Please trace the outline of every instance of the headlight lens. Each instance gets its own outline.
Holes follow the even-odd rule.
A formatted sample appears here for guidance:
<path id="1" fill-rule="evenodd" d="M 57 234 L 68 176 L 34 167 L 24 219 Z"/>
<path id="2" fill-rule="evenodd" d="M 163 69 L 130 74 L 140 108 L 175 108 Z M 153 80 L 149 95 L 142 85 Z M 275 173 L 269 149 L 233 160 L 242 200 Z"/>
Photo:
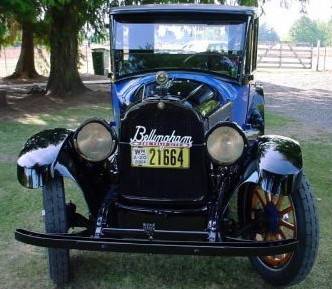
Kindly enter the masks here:
<path id="1" fill-rule="evenodd" d="M 104 160 L 110 156 L 114 151 L 116 146 L 115 135 L 108 127 L 107 124 L 101 121 L 91 121 L 82 126 L 77 133 L 75 139 L 76 147 L 82 157 L 90 161 L 96 162 Z"/>
<path id="2" fill-rule="evenodd" d="M 221 125 L 213 130 L 209 135 L 207 141 L 207 149 L 211 159 L 219 164 L 227 165 L 233 163 L 240 158 L 242 154 L 244 149 L 245 143 L 244 137 L 241 135 L 239 131 L 231 126 L 227 125 Z"/>

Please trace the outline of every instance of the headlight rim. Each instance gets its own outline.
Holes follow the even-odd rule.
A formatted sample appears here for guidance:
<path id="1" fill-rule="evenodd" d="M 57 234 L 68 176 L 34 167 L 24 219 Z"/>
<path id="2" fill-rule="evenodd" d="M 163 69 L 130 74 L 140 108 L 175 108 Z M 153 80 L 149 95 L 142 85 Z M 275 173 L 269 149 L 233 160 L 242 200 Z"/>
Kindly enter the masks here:
<path id="1" fill-rule="evenodd" d="M 90 118 L 86 120 L 76 129 L 76 130 L 73 136 L 73 141 L 74 147 L 76 151 L 81 157 L 87 161 L 91 162 L 96 163 L 102 162 L 109 158 L 116 150 L 118 144 L 118 140 L 117 135 L 114 129 L 106 120 L 99 118 Z M 113 146 L 109 153 L 108 153 L 106 157 L 101 160 L 95 160 L 88 157 L 80 151 L 77 138 L 80 132 L 86 125 L 90 124 L 91 123 L 97 123 L 103 126 L 109 132 L 112 137 L 112 140 Z"/>
<path id="2" fill-rule="evenodd" d="M 248 146 L 248 140 L 246 136 L 244 131 L 237 123 L 229 121 L 221 121 L 223 122 L 219 122 L 216 124 L 210 129 L 209 129 L 205 135 L 206 151 L 208 155 L 208 156 L 213 163 L 218 165 L 221 166 L 228 166 L 233 165 L 239 162 L 243 157 Z M 213 157 L 209 152 L 208 147 L 208 139 L 211 134 L 219 127 L 230 127 L 236 130 L 241 136 L 244 144 L 242 153 L 240 157 L 236 160 L 233 162 L 227 163 L 221 162 Z"/>

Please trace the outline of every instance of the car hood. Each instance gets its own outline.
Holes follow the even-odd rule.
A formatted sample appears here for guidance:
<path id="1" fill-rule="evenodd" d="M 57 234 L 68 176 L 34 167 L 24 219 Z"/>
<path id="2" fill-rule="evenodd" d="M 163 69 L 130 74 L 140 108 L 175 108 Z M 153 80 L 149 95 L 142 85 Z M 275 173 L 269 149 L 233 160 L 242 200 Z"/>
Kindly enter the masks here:
<path id="1" fill-rule="evenodd" d="M 221 104 L 225 104 L 229 102 L 233 102 L 231 120 L 242 126 L 245 124 L 247 109 L 248 96 L 249 90 L 248 85 L 240 85 L 227 79 L 223 79 L 213 75 L 199 72 L 168 71 L 170 78 L 181 79 L 186 79 L 201 82 L 209 86 L 218 92 L 218 96 Z M 128 106 L 132 104 L 132 98 L 134 93 L 141 85 L 150 83 L 155 81 L 155 73 L 146 73 L 148 74 L 143 74 L 117 81 L 112 85 L 111 91 L 114 114 L 114 119 L 118 127 L 122 115 Z"/>

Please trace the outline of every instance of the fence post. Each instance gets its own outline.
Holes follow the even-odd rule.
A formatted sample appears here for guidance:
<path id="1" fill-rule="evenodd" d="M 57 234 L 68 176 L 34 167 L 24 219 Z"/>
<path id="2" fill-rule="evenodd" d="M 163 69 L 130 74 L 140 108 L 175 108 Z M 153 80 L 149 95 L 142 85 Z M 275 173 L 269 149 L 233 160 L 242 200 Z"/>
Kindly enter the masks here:
<path id="1" fill-rule="evenodd" d="M 317 58 L 316 71 L 319 71 L 319 65 L 320 51 L 320 40 L 318 40 L 317 43 Z"/>
<path id="2" fill-rule="evenodd" d="M 310 69 L 314 68 L 313 67 L 313 45 L 311 42 L 311 54 Z"/>
<path id="3" fill-rule="evenodd" d="M 88 75 L 89 71 L 89 66 L 88 61 L 89 63 L 88 58 L 88 47 L 86 43 L 85 43 L 86 57 L 87 72 Z"/>
<path id="4" fill-rule="evenodd" d="M 279 62 L 279 68 L 281 68 L 282 64 L 282 42 L 280 42 L 280 47 Z"/>
<path id="5" fill-rule="evenodd" d="M 4 55 L 5 67 L 5 71 L 6 77 L 8 73 L 7 72 L 7 61 L 6 52 L 6 48 L 3 49 Z"/>
<path id="6" fill-rule="evenodd" d="M 325 45 L 324 49 L 324 53 L 323 64 L 323 70 L 325 73 L 326 69 L 326 60 L 327 52 L 327 48 Z"/>

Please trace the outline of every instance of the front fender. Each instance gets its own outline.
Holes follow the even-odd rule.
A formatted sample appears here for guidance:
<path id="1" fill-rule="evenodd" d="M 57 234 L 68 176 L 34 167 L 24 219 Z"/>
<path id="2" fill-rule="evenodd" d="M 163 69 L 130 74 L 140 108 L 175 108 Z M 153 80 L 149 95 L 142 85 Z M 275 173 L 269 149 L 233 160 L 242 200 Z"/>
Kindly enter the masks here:
<path id="1" fill-rule="evenodd" d="M 72 135 L 73 131 L 61 128 L 57 128 L 55 129 L 45 130 L 38 133 L 29 138 L 19 155 L 17 163 L 17 173 L 18 179 L 21 185 L 32 189 L 41 187 L 43 184 L 42 176 L 50 171 L 53 164 L 56 160 L 62 147 L 70 135 Z"/>
<path id="2" fill-rule="evenodd" d="M 244 174 L 243 180 L 238 188 L 239 189 L 246 184 L 250 183 L 259 185 L 263 190 L 272 194 L 289 194 L 295 189 L 302 174 L 303 168 L 302 153 L 299 143 L 292 139 L 286 137 L 273 135 L 266 135 L 258 138 L 257 149 L 255 156 L 255 160 L 248 166 Z"/>
<path id="3" fill-rule="evenodd" d="M 290 138 L 272 135 L 270 136 L 264 136 L 259 139 L 258 152 L 258 159 L 259 183 L 263 190 L 275 194 L 283 193 L 284 194 L 288 194 L 294 190 L 302 173 L 303 166 L 302 153 L 299 143 Z"/>
<path id="4" fill-rule="evenodd" d="M 25 145 L 19 156 L 17 163 L 17 173 L 19 182 L 25 187 L 33 189 L 38 188 L 43 186 L 43 180 L 44 176 L 50 176 L 57 175 L 74 180 L 83 193 L 89 209 L 90 213 L 95 216 L 106 194 L 111 188 L 113 181 L 110 167 L 110 162 L 107 160 L 97 163 L 93 163 L 81 158 L 74 148 L 72 142 L 74 131 L 57 128 L 58 129 L 46 130 L 38 133 L 30 138 Z"/>
<path id="5" fill-rule="evenodd" d="M 267 135 L 259 138 L 258 152 L 259 164 L 259 168 L 261 172 L 263 170 L 271 173 L 285 175 L 290 175 L 297 174 L 302 168 L 303 163 L 302 158 L 302 154 L 301 149 L 299 143 L 294 140 L 290 138 L 279 136 L 271 135 Z"/>

